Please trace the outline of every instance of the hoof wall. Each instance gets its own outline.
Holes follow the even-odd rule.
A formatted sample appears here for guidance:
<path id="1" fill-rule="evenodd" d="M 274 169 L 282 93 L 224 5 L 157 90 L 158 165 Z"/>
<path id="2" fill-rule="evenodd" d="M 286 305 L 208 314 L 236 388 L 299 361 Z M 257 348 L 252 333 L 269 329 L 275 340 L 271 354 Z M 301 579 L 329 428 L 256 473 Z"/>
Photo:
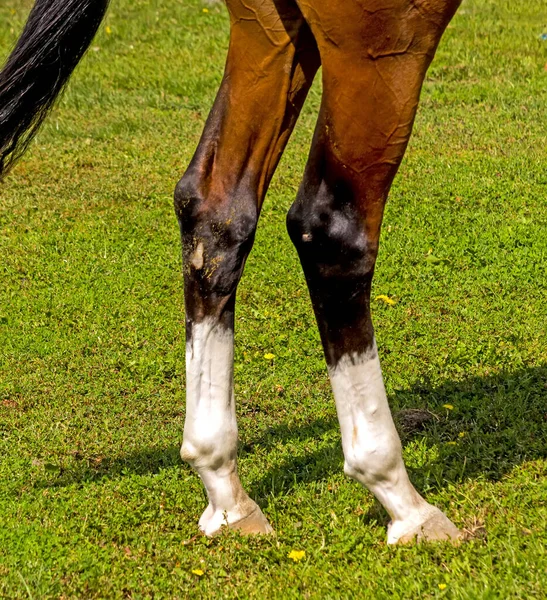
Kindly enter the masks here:
<path id="1" fill-rule="evenodd" d="M 221 534 L 224 530 L 229 529 L 237 531 L 244 535 L 266 535 L 274 533 L 273 529 L 257 504 L 249 500 L 245 508 L 246 516 L 240 517 L 241 513 L 227 513 L 219 510 L 214 511 L 210 505 L 201 517 L 199 524 L 199 528 L 206 536 L 211 537 Z"/>
<path id="2" fill-rule="evenodd" d="M 235 522 L 228 525 L 230 529 L 238 531 L 244 535 L 270 535 L 275 532 L 264 515 L 258 506 L 250 514 Z"/>
<path id="3" fill-rule="evenodd" d="M 440 510 L 436 509 L 425 521 L 399 537 L 395 543 L 400 544 L 404 544 L 413 542 L 444 541 L 448 541 L 456 544 L 460 542 L 462 538 L 462 533 Z"/>

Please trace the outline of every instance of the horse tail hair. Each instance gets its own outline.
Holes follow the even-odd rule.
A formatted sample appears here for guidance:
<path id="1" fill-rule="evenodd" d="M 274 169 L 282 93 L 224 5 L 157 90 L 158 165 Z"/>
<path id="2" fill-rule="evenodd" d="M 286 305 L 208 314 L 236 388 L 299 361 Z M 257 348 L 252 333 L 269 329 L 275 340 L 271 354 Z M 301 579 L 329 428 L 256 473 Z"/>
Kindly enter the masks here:
<path id="1" fill-rule="evenodd" d="M 0 74 L 0 179 L 24 152 L 93 39 L 107 9 L 108 0 L 36 0 L 22 33 Z"/>

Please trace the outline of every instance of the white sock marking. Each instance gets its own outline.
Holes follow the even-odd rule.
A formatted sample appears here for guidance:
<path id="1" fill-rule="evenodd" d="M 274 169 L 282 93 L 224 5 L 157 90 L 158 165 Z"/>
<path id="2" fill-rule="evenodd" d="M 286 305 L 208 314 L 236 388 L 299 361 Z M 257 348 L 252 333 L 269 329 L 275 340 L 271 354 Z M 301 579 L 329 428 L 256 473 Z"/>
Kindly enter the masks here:
<path id="1" fill-rule="evenodd" d="M 186 400 L 187 404 L 184 431 L 184 440 L 181 450 L 181 456 L 196 468 L 206 488 L 210 504 L 200 521 L 200 525 L 208 535 L 219 529 L 222 524 L 237 521 L 248 514 L 250 500 L 242 488 L 237 473 L 237 440 L 238 436 L 233 388 L 233 332 L 220 325 L 212 318 L 207 318 L 203 322 L 192 325 L 192 338 L 186 348 Z"/>
<path id="2" fill-rule="evenodd" d="M 375 344 L 367 353 L 344 355 L 334 368 L 329 369 L 341 429 L 346 473 L 367 487 L 379 500 L 393 519 L 390 529 L 388 541 L 392 543 L 411 528 L 420 524 L 433 508 L 424 501 L 411 484 L 402 457 L 401 443 L 392 418 L 385 391 L 377 350 Z"/>

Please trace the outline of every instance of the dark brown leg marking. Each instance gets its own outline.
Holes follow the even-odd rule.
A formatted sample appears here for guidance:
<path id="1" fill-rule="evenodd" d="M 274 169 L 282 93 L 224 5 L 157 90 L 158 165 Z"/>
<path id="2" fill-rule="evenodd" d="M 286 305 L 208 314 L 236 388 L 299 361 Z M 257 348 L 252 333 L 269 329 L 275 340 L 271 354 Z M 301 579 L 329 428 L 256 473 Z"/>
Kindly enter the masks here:
<path id="1" fill-rule="evenodd" d="M 229 0 L 228 5 L 231 17 L 231 39 L 224 78 L 192 162 L 176 188 L 175 207 L 181 228 L 184 255 L 186 311 L 190 324 L 210 315 L 230 325 L 233 314 L 234 295 L 247 256 L 252 245 L 259 213 L 269 183 L 296 121 L 319 64 L 319 58 L 315 42 L 296 5 L 290 0 L 249 1 Z"/>
<path id="2" fill-rule="evenodd" d="M 304 178 L 296 201 L 288 214 L 288 230 L 300 256 L 316 312 L 328 363 L 333 367 L 343 354 L 366 351 L 371 346 L 373 335 L 369 304 L 371 283 L 378 247 L 383 212 L 389 189 L 403 157 L 411 132 L 423 79 L 445 27 L 458 5 L 458 0 L 409 1 L 351 0 L 347 2 L 300 0 L 299 4 L 317 40 L 323 66 L 324 97 Z"/>

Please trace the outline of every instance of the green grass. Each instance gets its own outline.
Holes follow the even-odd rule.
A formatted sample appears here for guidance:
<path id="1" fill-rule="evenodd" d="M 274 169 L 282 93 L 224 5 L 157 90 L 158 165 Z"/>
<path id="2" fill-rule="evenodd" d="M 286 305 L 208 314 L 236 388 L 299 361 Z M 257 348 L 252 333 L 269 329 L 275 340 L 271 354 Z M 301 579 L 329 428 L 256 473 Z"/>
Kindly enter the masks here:
<path id="1" fill-rule="evenodd" d="M 447 32 L 425 84 L 414 135 L 387 207 L 374 291 L 397 299 L 394 307 L 374 301 L 374 315 L 387 389 L 394 411 L 424 407 L 437 416 L 420 431 L 402 430 L 405 456 L 418 489 L 476 537 L 459 548 L 435 545 L 394 548 L 385 546 L 386 515 L 367 492 L 344 476 L 337 422 L 312 312 L 297 258 L 285 232 L 284 221 L 302 173 L 321 95 L 316 84 L 267 197 L 257 240 L 239 291 L 236 367 L 242 481 L 275 526 L 277 538 L 246 540 L 232 533 L 210 541 L 194 534 L 205 500 L 198 478 L 178 457 L 184 419 L 184 331 L 180 246 L 171 202 L 174 185 L 190 159 L 219 82 L 228 41 L 228 19 L 218 4 L 205 13 L 199 0 L 115 0 L 102 29 L 63 98 L 23 161 L 2 185 L 0 203 L 0 598 L 169 598 L 182 597 L 325 598 L 545 598 L 547 565 L 547 334 L 547 42 L 539 38 L 547 29 L 544 0 L 466 0 Z M 0 53 L 4 57 L 19 32 L 31 2 L 7 0 L 0 7 Z M 293 548 L 307 553 L 298 564 L 287 558 Z"/>

